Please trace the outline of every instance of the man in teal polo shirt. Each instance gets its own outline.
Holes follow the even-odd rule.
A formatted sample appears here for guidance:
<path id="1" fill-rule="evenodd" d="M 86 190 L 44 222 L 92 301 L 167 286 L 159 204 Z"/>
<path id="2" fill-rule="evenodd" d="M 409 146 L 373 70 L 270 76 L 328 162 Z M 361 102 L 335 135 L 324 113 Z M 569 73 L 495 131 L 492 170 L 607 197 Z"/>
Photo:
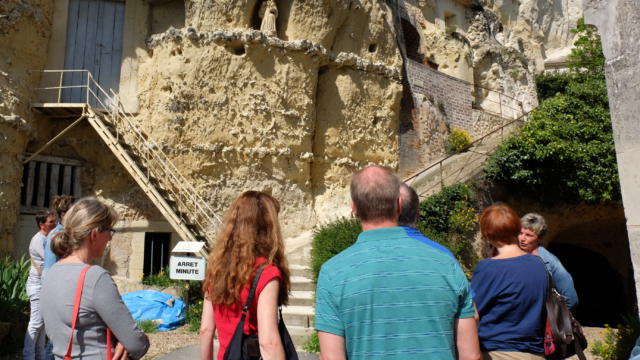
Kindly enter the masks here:
<path id="1" fill-rule="evenodd" d="M 403 227 L 397 227 L 401 204 L 399 189 L 400 183 L 396 176 L 387 169 L 379 166 L 370 166 L 354 174 L 351 183 L 352 211 L 361 221 L 363 231 L 355 244 L 326 262 L 321 269 L 316 290 L 316 329 L 319 335 L 322 360 L 348 359 L 481 359 L 470 287 L 462 271 L 454 258 L 438 249 L 411 238 Z"/>

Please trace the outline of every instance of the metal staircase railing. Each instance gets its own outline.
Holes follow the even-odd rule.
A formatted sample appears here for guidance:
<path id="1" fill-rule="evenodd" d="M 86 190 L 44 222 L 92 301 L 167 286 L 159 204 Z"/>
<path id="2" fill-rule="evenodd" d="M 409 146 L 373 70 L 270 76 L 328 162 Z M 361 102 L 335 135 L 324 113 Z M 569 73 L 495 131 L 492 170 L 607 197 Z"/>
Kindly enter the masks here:
<path id="1" fill-rule="evenodd" d="M 403 181 L 410 185 L 414 181 L 421 175 L 428 172 L 438 167 L 439 180 L 438 184 L 432 186 L 419 192 L 419 196 L 423 197 L 427 194 L 431 193 L 434 189 L 436 187 L 444 188 L 445 184 L 445 177 L 443 167 L 444 163 L 454 157 L 460 155 L 460 153 L 454 153 L 443 157 L 435 161 L 418 171 L 403 179 Z M 473 141 L 469 146 L 470 148 L 482 144 L 484 141 L 500 132 L 500 139 L 504 140 L 504 133 L 505 129 L 519 123 L 524 123 L 532 110 L 528 112 L 524 112 L 516 118 L 500 125 L 500 126 L 488 132 L 481 137 Z M 476 153 L 487 157 L 489 154 Z M 490 112 L 489 112 L 490 115 L 499 116 Z"/>
<path id="2" fill-rule="evenodd" d="M 84 103 L 83 113 L 101 138 L 131 175 L 183 240 L 192 241 L 207 241 L 212 243 L 215 231 L 221 221 L 214 211 L 170 160 L 153 139 L 149 138 L 132 119 L 132 115 L 125 110 L 117 95 L 112 90 L 109 95 L 97 82 L 88 70 L 43 70 L 44 73 L 60 73 L 59 83 L 53 86 L 38 88 L 37 91 L 57 91 L 54 103 L 64 105 L 63 91 L 80 88 L 85 93 L 77 97 L 80 101 L 68 101 L 73 104 Z M 81 85 L 63 85 L 63 78 L 66 72 L 85 73 L 87 78 Z"/>

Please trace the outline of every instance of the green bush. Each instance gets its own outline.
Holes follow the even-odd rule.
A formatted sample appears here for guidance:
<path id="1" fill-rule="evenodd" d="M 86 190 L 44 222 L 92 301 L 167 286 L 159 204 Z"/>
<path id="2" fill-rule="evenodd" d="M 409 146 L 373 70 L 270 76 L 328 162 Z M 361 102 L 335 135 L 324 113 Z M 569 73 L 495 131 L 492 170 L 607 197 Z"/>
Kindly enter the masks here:
<path id="1" fill-rule="evenodd" d="M 187 305 L 185 317 L 185 321 L 189 331 L 194 332 L 199 332 L 201 323 L 202 312 L 203 308 L 203 300 L 199 300 L 191 303 Z"/>
<path id="2" fill-rule="evenodd" d="M 14 261 L 10 256 L 6 256 L 0 260 L 0 310 L 0 321 L 15 321 L 17 314 L 26 315 L 29 310 L 29 299 L 26 292 L 26 284 L 30 267 L 30 259 L 23 257 Z"/>
<path id="3" fill-rule="evenodd" d="M 322 264 L 345 249 L 354 244 L 361 230 L 360 222 L 356 219 L 352 219 L 342 218 L 323 226 L 315 231 L 312 243 L 311 258 L 311 268 L 314 281 L 317 279 Z"/>
<path id="4" fill-rule="evenodd" d="M 181 280 L 174 280 L 169 277 L 169 269 L 165 268 L 159 272 L 160 273 L 145 276 L 142 280 L 142 284 L 149 286 L 157 286 L 163 288 L 167 288 L 165 287 L 180 285 Z"/>
<path id="5" fill-rule="evenodd" d="M 7 322 L 12 324 L 12 330 L 0 343 L 0 349 L 3 349 L 2 354 L 13 358 L 11 354 L 18 354 L 22 348 L 24 339 L 24 331 L 13 331 L 16 329 L 22 329 L 26 328 L 29 317 L 29 299 L 26 293 L 26 286 L 30 265 L 30 259 L 25 257 L 15 260 L 8 256 L 0 257 L 0 321 Z"/>
<path id="6" fill-rule="evenodd" d="M 310 353 L 316 353 L 320 352 L 320 348 L 318 335 L 317 332 L 313 332 L 309 337 L 303 346 L 303 350 Z"/>
<path id="7" fill-rule="evenodd" d="M 605 324 L 604 341 L 595 340 L 593 346 L 591 353 L 600 357 L 604 360 L 617 360 L 628 359 L 636 340 L 640 334 L 640 322 L 636 314 L 624 317 L 620 325 L 618 325 L 618 329 L 613 329 L 609 326 Z"/>
<path id="8" fill-rule="evenodd" d="M 474 233 L 477 227 L 477 221 L 478 207 L 476 195 L 469 184 L 458 184 L 444 188 L 441 192 L 430 197 L 420 203 L 420 214 L 416 228 L 432 240 L 441 244 L 449 249 L 467 272 L 473 268 L 478 260 L 473 249 Z"/>
<path id="9" fill-rule="evenodd" d="M 572 79 L 572 74 L 545 74 L 543 73 L 535 78 L 538 98 L 540 102 L 554 96 L 559 93 L 565 93 L 567 87 Z"/>
<path id="10" fill-rule="evenodd" d="M 459 129 L 453 128 L 450 132 L 449 137 L 449 150 L 454 153 L 466 151 L 471 145 L 472 139 L 466 130 Z"/>
<path id="11" fill-rule="evenodd" d="M 547 96 L 531 114 L 529 123 L 522 128 L 520 135 L 506 141 L 488 159 L 484 168 L 487 180 L 491 183 L 503 185 L 510 192 L 538 198 L 542 203 L 575 202 L 600 203 L 620 200 L 620 193 L 617 166 L 609 110 L 609 106 L 603 68 L 604 60 L 597 32 L 580 21 L 576 32 L 580 35 L 570 56 L 569 65 L 571 72 L 566 75 L 543 78 L 538 82 L 544 86 L 538 90 Z"/>
<path id="12" fill-rule="evenodd" d="M 145 333 L 153 333 L 157 332 L 157 325 L 155 321 L 151 320 L 137 320 L 136 323 L 139 329 L 143 331 Z"/>

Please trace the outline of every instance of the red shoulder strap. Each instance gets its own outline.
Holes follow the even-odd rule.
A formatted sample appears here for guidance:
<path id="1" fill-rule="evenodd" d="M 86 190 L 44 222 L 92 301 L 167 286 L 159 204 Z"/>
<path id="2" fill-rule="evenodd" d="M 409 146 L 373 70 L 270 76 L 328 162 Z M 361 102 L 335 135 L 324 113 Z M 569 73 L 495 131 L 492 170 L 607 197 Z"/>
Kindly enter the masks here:
<path id="1" fill-rule="evenodd" d="M 73 335 L 76 325 L 77 318 L 79 310 L 79 308 L 86 272 L 90 269 L 91 265 L 87 265 L 81 272 L 77 284 L 74 305 L 72 315 L 72 326 L 71 333 L 66 354 L 63 360 L 71 360 L 71 353 L 72 349 Z"/>

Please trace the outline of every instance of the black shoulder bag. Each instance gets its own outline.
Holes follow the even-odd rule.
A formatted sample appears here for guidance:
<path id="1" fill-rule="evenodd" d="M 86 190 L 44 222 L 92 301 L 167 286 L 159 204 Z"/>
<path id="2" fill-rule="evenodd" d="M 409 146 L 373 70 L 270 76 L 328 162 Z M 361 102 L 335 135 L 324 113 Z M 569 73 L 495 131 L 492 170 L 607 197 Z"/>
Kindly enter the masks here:
<path id="1" fill-rule="evenodd" d="M 564 297 L 557 291 L 551 274 L 547 271 L 548 279 L 547 295 L 545 303 L 547 312 L 547 317 L 544 341 L 545 358 L 554 360 L 563 359 L 576 355 L 581 360 L 586 360 L 583 350 L 587 348 L 587 341 L 583 333 L 581 326 L 578 322 L 572 315 L 566 304 Z"/>
<path id="2" fill-rule="evenodd" d="M 242 314 L 233 336 L 229 343 L 224 355 L 224 360 L 257 360 L 261 359 L 260 348 L 257 334 L 244 335 L 244 324 L 250 307 L 262 272 L 267 264 L 265 263 L 259 267 L 253 280 L 248 296 L 247 300 L 242 310 Z M 290 360 L 298 360 L 298 356 L 291 338 L 287 330 L 283 320 L 281 306 L 279 306 L 279 322 L 278 327 L 281 340 L 285 354 L 285 359 Z"/>

